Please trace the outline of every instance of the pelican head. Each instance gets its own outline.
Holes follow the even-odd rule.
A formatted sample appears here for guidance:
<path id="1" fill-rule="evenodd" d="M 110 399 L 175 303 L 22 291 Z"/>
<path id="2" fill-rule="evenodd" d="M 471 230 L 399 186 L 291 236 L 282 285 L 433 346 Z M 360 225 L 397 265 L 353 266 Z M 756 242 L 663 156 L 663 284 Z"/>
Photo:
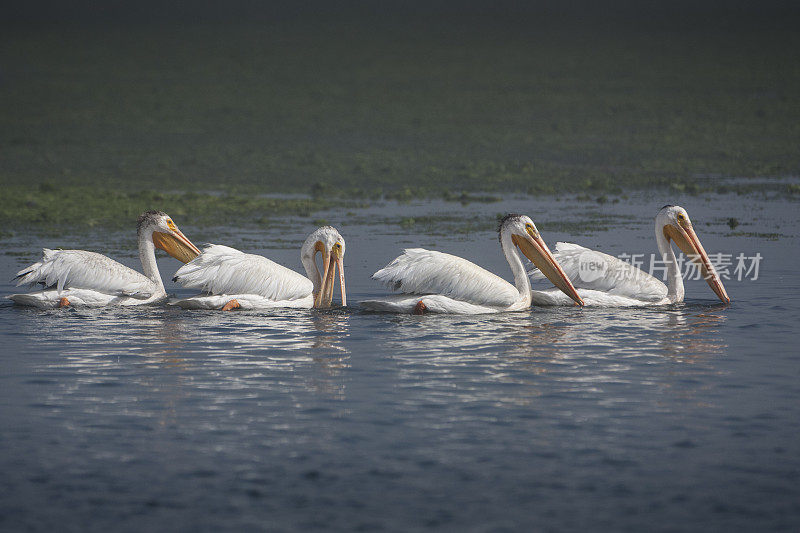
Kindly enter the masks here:
<path id="1" fill-rule="evenodd" d="M 346 306 L 346 295 L 343 259 L 345 252 L 345 240 L 336 229 L 330 226 L 322 226 L 310 234 L 301 248 L 301 258 L 309 276 L 314 283 L 314 308 L 325 308 L 330 307 L 333 298 L 334 270 L 338 268 L 338 274 L 341 294 L 342 306 Z M 323 273 L 321 277 L 315 259 L 317 252 L 322 253 Z M 313 265 L 313 271 L 310 265 Z"/>
<path id="2" fill-rule="evenodd" d="M 502 219 L 498 228 L 501 244 L 505 235 L 509 235 L 513 243 L 554 285 L 566 294 L 579 305 L 583 307 L 584 303 L 577 291 L 541 237 L 533 221 L 527 215 L 509 214 Z"/>
<path id="3" fill-rule="evenodd" d="M 682 250 L 687 257 L 699 265 L 702 275 L 716 295 L 725 303 L 729 303 L 730 299 L 716 271 L 695 232 L 691 221 L 685 209 L 679 206 L 667 205 L 661 209 L 656 217 L 656 232 L 662 232 L 668 243 L 672 240 Z"/>
<path id="4" fill-rule="evenodd" d="M 186 263 L 198 256 L 201 252 L 178 228 L 169 215 L 161 211 L 147 211 L 140 215 L 137 222 L 137 232 L 140 238 L 151 237 L 156 248 L 162 249 L 177 260 Z"/>

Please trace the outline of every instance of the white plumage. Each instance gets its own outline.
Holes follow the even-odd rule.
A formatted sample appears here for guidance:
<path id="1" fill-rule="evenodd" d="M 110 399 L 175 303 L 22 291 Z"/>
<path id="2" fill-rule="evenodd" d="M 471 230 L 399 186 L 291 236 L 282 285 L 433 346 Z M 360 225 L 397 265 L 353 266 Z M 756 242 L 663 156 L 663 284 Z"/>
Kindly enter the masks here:
<path id="1" fill-rule="evenodd" d="M 580 296 L 589 306 L 613 307 L 663 305 L 682 302 L 684 298 L 684 286 L 679 264 L 670 243 L 675 242 L 687 256 L 699 265 L 701 272 L 712 289 L 725 304 L 730 301 L 719 277 L 695 233 L 685 208 L 668 204 L 660 210 L 655 219 L 655 234 L 658 248 L 667 270 L 668 285 L 649 274 L 618 258 L 571 243 L 557 243 L 554 256 L 577 289 Z M 538 305 L 564 305 L 570 303 L 562 294 L 555 290 L 532 291 L 532 301 Z M 533 280 L 542 279 L 543 274 L 535 268 L 529 272 Z"/>
<path id="2" fill-rule="evenodd" d="M 10 295 L 9 298 L 19 305 L 35 307 L 42 309 L 53 309 L 61 307 L 62 298 L 66 299 L 68 306 L 75 307 L 134 306 L 159 303 L 165 299 L 166 295 L 144 299 L 118 295 L 108 294 L 92 289 L 78 289 L 66 288 L 60 291 L 53 288 L 35 292 Z"/>
<path id="3" fill-rule="evenodd" d="M 198 289 L 209 294 L 225 295 L 250 294 L 260 296 L 266 299 L 276 301 L 301 299 L 311 294 L 313 287 L 312 281 L 298 273 L 280 265 L 263 256 L 248 254 L 227 246 L 211 244 L 204 248 L 200 256 L 180 268 L 173 279 L 185 287 Z"/>
<path id="4" fill-rule="evenodd" d="M 479 305 L 437 294 L 414 295 L 404 294 L 390 295 L 377 299 L 360 301 L 361 306 L 370 311 L 387 313 L 418 314 L 432 313 L 439 314 L 452 314 L 465 315 L 495 313 L 502 311 L 512 311 L 526 308 L 518 305 L 513 308 L 502 308 Z M 422 312 L 417 312 L 420 301 L 424 306 Z"/>
<path id="5" fill-rule="evenodd" d="M 501 248 L 514 275 L 514 285 L 494 274 L 465 259 L 445 253 L 417 248 L 406 250 L 385 267 L 374 274 L 372 278 L 403 294 L 360 302 L 363 307 L 371 311 L 418 314 L 427 313 L 477 314 L 527 309 L 531 303 L 530 283 L 517 251 L 517 247 L 530 259 L 548 270 L 550 279 L 564 290 L 569 291 L 579 301 L 574 289 L 556 263 L 529 217 L 522 215 L 508 215 L 501 221 L 499 232 Z"/>
<path id="6" fill-rule="evenodd" d="M 654 305 L 666 300 L 668 289 L 665 284 L 651 275 L 618 258 L 571 243 L 558 242 L 555 247 L 554 256 L 576 288 L 582 299 L 590 306 L 616 307 Z M 571 300 L 560 290 L 547 289 L 542 291 L 532 290 L 532 300 L 535 305 L 571 305 Z M 603 274 L 596 278 L 581 273 L 581 262 L 592 261 Z M 546 279 L 538 269 L 532 269 L 530 273 L 532 281 Z"/>
<path id="7" fill-rule="evenodd" d="M 65 287 L 76 289 L 91 289 L 112 296 L 126 296 L 142 299 L 149 299 L 157 289 L 152 281 L 142 274 L 116 261 L 97 253 L 83 250 L 53 250 L 44 248 L 42 260 L 24 269 L 17 273 L 17 286 L 40 283 L 48 287 L 55 287 L 58 292 L 63 291 Z"/>
<path id="8" fill-rule="evenodd" d="M 334 268 L 339 267 L 343 304 L 346 304 L 342 260 L 344 253 L 344 240 L 336 229 L 325 225 L 311 234 L 301 246 L 301 260 L 309 277 L 302 275 L 260 255 L 248 254 L 227 246 L 209 244 L 197 258 L 180 268 L 172 279 L 185 287 L 199 289 L 203 294 L 169 301 L 169 304 L 188 309 L 264 309 L 281 307 L 298 308 L 307 308 L 330 305 L 328 294 L 332 295 Z M 322 252 L 326 273 L 331 272 L 323 281 L 313 257 L 317 252 Z"/>
<path id="9" fill-rule="evenodd" d="M 480 306 L 495 307 L 509 307 L 519 298 L 519 293 L 515 287 L 502 278 L 463 258 L 446 253 L 418 248 L 404 250 L 402 254 L 385 267 L 372 275 L 373 279 L 383 283 L 392 290 L 413 295 L 430 295 L 435 294 Z"/>
<path id="10" fill-rule="evenodd" d="M 67 306 L 97 307 L 111 305 L 138 305 L 156 303 L 166 299 L 166 292 L 157 267 L 155 256 L 155 247 L 162 248 L 175 258 L 184 261 L 196 256 L 200 252 L 180 231 L 167 214 L 157 211 L 148 211 L 139 217 L 137 228 L 139 254 L 144 274 L 98 253 L 81 250 L 58 250 L 44 249 L 42 260 L 18 272 L 16 278 L 17 286 L 43 284 L 45 290 L 23 294 L 14 294 L 7 297 L 16 303 L 46 309 Z"/>

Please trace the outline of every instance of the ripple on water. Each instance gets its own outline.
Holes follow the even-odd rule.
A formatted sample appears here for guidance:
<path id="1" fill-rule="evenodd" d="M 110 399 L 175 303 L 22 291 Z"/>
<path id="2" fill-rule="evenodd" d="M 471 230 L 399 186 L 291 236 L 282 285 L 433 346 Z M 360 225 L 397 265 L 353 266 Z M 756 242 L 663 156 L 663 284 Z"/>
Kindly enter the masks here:
<path id="1" fill-rule="evenodd" d="M 717 306 L 704 284 L 687 287 L 690 297 L 683 305 L 637 309 L 535 309 L 528 312 L 469 317 L 380 315 L 348 310 L 215 313 L 160 308 L 32 311 L 0 304 L 0 333 L 5 345 L 2 376 L 0 515 L 17 529 L 52 529 L 62 523 L 122 525 L 182 529 L 294 529 L 318 526 L 338 530 L 359 526 L 408 531 L 435 524 L 452 530 L 521 529 L 662 529 L 694 523 L 699 528 L 765 530 L 800 524 L 797 481 L 800 470 L 800 389 L 795 331 L 800 309 L 789 295 L 798 288 L 788 245 L 767 243 L 770 265 L 763 285 L 731 284 L 732 306 Z M 348 247 L 348 283 L 354 303 L 378 290 L 368 279 L 374 262 L 393 258 L 397 244 L 382 242 L 385 235 L 348 226 L 348 242 L 368 242 L 368 251 Z M 479 263 L 505 274 L 496 250 L 443 239 L 442 250 L 471 252 Z M 629 226 L 595 236 L 602 246 L 641 241 L 641 229 Z M 725 228 L 703 239 L 707 250 L 754 244 L 745 237 L 726 237 Z M 494 235 L 474 236 L 494 244 Z"/>

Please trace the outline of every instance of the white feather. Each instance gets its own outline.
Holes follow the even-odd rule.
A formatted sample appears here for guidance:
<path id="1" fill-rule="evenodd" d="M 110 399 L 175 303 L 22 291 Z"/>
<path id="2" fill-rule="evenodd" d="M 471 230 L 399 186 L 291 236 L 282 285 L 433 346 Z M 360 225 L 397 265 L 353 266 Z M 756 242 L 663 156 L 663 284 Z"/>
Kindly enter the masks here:
<path id="1" fill-rule="evenodd" d="M 236 300 L 239 305 L 239 309 L 246 310 L 280 308 L 298 308 L 307 309 L 313 307 L 313 295 L 308 295 L 307 297 L 293 300 L 271 300 L 262 296 L 253 294 L 227 294 L 223 295 L 210 295 L 194 296 L 187 298 L 169 300 L 168 305 L 176 306 L 185 309 L 195 309 L 218 310 L 232 300 Z"/>
<path id="2" fill-rule="evenodd" d="M 641 306 L 666 303 L 668 289 L 665 284 L 651 275 L 618 258 L 571 243 L 558 242 L 553 254 L 587 306 L 618 307 Z M 550 289 L 540 291 L 536 290 L 532 291 L 532 301 L 534 305 L 572 305 L 573 301 L 560 291 Z M 581 264 L 589 261 L 597 266 L 588 276 L 586 272 L 581 273 Z M 533 281 L 545 279 L 544 275 L 535 267 L 528 271 Z"/>
<path id="3" fill-rule="evenodd" d="M 42 309 L 58 309 L 62 298 L 66 298 L 69 302 L 69 306 L 78 308 L 85 307 L 126 306 L 137 306 L 161 303 L 166 299 L 166 295 L 159 295 L 147 300 L 120 295 L 113 295 L 89 289 L 66 289 L 61 290 L 51 289 L 29 293 L 8 295 L 7 298 L 20 305 L 36 307 Z"/>
<path id="4" fill-rule="evenodd" d="M 173 279 L 185 287 L 198 289 L 210 295 L 257 295 L 269 301 L 291 301 L 304 299 L 310 296 L 313 290 L 313 283 L 305 277 L 262 256 L 244 253 L 231 247 L 211 244 L 207 246 L 200 255 L 180 268 Z"/>
<path id="5" fill-rule="evenodd" d="M 496 313 L 499 309 L 492 307 L 477 305 L 468 302 L 456 300 L 442 295 L 432 294 L 420 296 L 414 295 L 401 294 L 388 296 L 378 299 L 361 301 L 359 305 L 370 311 L 408 314 L 412 313 L 420 301 L 425 305 L 426 312 L 446 314 L 477 314 Z"/>
<path id="6" fill-rule="evenodd" d="M 83 250 L 56 250 L 44 249 L 42 260 L 18 272 L 17 285 L 42 283 L 47 287 L 55 286 L 58 292 L 62 292 L 66 289 L 89 289 L 112 296 L 129 296 L 139 299 L 149 299 L 156 290 L 155 284 L 146 276 L 107 257 L 97 253 Z"/>
<path id="7" fill-rule="evenodd" d="M 595 290 L 578 288 L 577 291 L 587 307 L 631 307 L 648 306 L 666 304 L 671 303 L 665 299 L 655 301 L 643 300 L 625 296 L 615 295 Z M 543 291 L 532 290 L 532 303 L 537 306 L 571 306 L 575 304 L 568 296 L 559 290 L 555 289 L 541 290 Z"/>
<path id="8" fill-rule="evenodd" d="M 467 260 L 450 254 L 423 249 L 416 248 L 406 250 L 388 265 L 374 274 L 373 278 L 387 285 L 390 289 L 407 294 L 415 294 L 419 295 L 436 294 L 477 305 L 492 307 L 508 307 L 520 298 L 516 288 L 507 281 Z"/>
<path id="9" fill-rule="evenodd" d="M 417 248 L 407 249 L 387 266 L 375 273 L 372 278 L 403 294 L 379 299 L 360 302 L 366 309 L 387 312 L 411 312 L 418 301 L 423 301 L 429 312 L 468 314 L 495 312 L 509 308 L 519 302 L 520 294 L 513 285 L 496 275 L 463 258 L 441 252 Z"/>

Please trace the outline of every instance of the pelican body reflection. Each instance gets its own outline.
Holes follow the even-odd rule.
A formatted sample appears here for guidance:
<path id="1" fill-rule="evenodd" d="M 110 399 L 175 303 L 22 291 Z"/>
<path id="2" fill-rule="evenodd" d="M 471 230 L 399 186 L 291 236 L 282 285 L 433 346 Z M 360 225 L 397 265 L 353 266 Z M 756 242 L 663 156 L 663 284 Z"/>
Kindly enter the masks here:
<path id="1" fill-rule="evenodd" d="M 457 381 L 446 386 L 454 392 L 441 400 L 457 396 L 460 401 L 473 401 L 476 390 L 493 381 L 521 385 L 528 402 L 543 385 L 552 392 L 554 386 L 564 393 L 579 393 L 611 383 L 657 384 L 657 377 L 649 372 L 639 370 L 639 363 L 654 364 L 666 360 L 698 364 L 723 354 L 727 346 L 719 330 L 725 318 L 710 308 L 681 305 L 661 308 L 612 310 L 592 309 L 576 315 L 566 308 L 545 313 L 511 313 L 465 318 L 450 316 L 396 316 L 385 321 L 398 331 L 385 346 L 401 367 L 405 381 L 412 387 L 427 380 L 449 380 L 458 374 L 454 369 L 471 368 L 473 373 L 469 382 Z M 507 391 L 498 389 L 496 401 L 518 403 L 522 399 L 507 396 Z M 543 384 L 543 375 L 549 375 Z"/>
<path id="2" fill-rule="evenodd" d="M 43 344 L 62 347 L 62 358 L 43 367 L 42 371 L 70 371 L 80 375 L 80 386 L 89 387 L 126 381 L 158 388 L 159 392 L 173 391 L 177 395 L 186 394 L 185 389 L 209 388 L 218 392 L 239 390 L 284 384 L 277 376 L 306 374 L 299 368 L 307 367 L 312 370 L 306 380 L 300 384 L 320 393 L 342 398 L 345 387 L 340 379 L 344 370 L 349 367 L 349 350 L 344 341 L 348 336 L 349 316 L 341 311 L 314 312 L 298 311 L 269 314 L 242 312 L 232 315 L 201 311 L 192 315 L 192 321 L 176 309 L 150 310 L 145 311 L 124 309 L 105 310 L 73 309 L 70 314 L 44 316 L 25 327 L 25 335 L 41 335 Z M 146 373 L 146 377 L 131 378 L 146 368 L 153 369 L 158 374 Z M 91 332 L 79 327 L 85 321 L 92 321 Z M 166 384 L 167 375 L 175 379 Z M 76 392 L 72 388 L 64 393 Z"/>
<path id="3" fill-rule="evenodd" d="M 543 374 L 548 374 L 567 391 L 579 391 L 588 384 L 630 379 L 631 361 L 664 357 L 678 362 L 697 363 L 722 354 L 728 346 L 718 329 L 726 318 L 721 309 L 679 305 L 659 308 L 592 309 L 576 315 L 569 309 L 552 309 L 545 313 L 521 312 L 469 317 L 457 316 L 370 315 L 341 309 L 322 311 L 293 310 L 270 313 L 244 311 L 230 315 L 201 310 L 190 315 L 174 309 L 152 310 L 75 310 L 54 322 L 45 316 L 30 325 L 30 336 L 37 332 L 51 342 L 69 346 L 63 350 L 63 360 L 50 364 L 49 369 L 66 368 L 80 374 L 87 385 L 108 381 L 118 372 L 125 373 L 131 363 L 190 375 L 202 370 L 210 373 L 203 378 L 219 390 L 246 389 L 260 380 L 287 373 L 307 374 L 300 368 L 315 370 L 303 382 L 309 389 L 343 398 L 352 347 L 348 340 L 352 321 L 378 341 L 367 341 L 374 350 L 386 351 L 398 365 L 405 380 L 413 384 L 437 374 L 450 375 L 449 368 L 473 367 L 473 384 L 462 391 L 465 399 L 485 380 L 522 384 L 536 389 Z M 88 320 L 94 324 L 91 333 L 69 326 Z M 639 375 L 643 382 L 652 382 L 652 375 Z M 196 384 L 204 382 L 196 376 L 190 379 Z M 137 337 L 136 344 L 130 342 L 130 335 Z M 247 374 L 230 373 L 230 368 Z"/>

